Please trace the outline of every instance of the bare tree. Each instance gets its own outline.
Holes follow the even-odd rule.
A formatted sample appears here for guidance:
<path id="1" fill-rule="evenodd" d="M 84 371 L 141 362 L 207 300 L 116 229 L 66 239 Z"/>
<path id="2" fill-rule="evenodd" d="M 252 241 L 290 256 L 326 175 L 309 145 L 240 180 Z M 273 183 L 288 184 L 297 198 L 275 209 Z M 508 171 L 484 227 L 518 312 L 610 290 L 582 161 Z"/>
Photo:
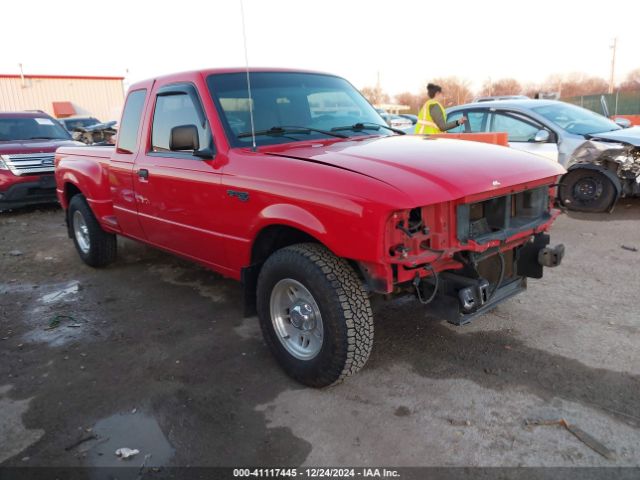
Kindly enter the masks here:
<path id="1" fill-rule="evenodd" d="M 637 68 L 628 73 L 628 74 L 623 82 L 619 86 L 620 91 L 640 91 L 640 68 Z"/>
<path id="2" fill-rule="evenodd" d="M 522 93 L 525 95 L 531 98 L 535 98 L 537 94 L 544 90 L 541 89 L 539 85 L 530 82 L 524 85 L 523 84 Z"/>
<path id="3" fill-rule="evenodd" d="M 495 81 L 487 80 L 483 85 L 479 93 L 482 96 L 518 95 L 522 93 L 523 89 L 520 83 L 516 80 L 512 78 L 504 78 Z"/>
<path id="4" fill-rule="evenodd" d="M 425 90 L 422 94 L 413 94 L 409 92 L 404 92 L 400 94 L 396 95 L 395 99 L 396 103 L 403 105 L 408 105 L 410 108 L 410 113 L 417 114 L 422 106 L 427 100 L 427 94 Z"/>
<path id="5" fill-rule="evenodd" d="M 373 105 L 385 103 L 389 103 L 390 99 L 389 95 L 385 92 L 378 86 L 373 87 L 367 86 L 360 90 L 364 97 Z"/>
<path id="6" fill-rule="evenodd" d="M 546 81 L 541 84 L 540 89 L 544 91 L 552 91 L 559 92 L 561 97 L 566 98 L 578 96 L 607 93 L 608 89 L 608 84 L 606 80 L 600 77 L 590 76 L 584 73 L 575 72 L 564 76 L 557 74 L 549 76 Z"/>
<path id="7" fill-rule="evenodd" d="M 436 78 L 431 81 L 433 83 L 441 86 L 443 91 L 443 106 L 446 107 L 468 103 L 473 99 L 473 94 L 470 88 L 470 82 L 465 79 L 461 79 L 455 76 Z"/>

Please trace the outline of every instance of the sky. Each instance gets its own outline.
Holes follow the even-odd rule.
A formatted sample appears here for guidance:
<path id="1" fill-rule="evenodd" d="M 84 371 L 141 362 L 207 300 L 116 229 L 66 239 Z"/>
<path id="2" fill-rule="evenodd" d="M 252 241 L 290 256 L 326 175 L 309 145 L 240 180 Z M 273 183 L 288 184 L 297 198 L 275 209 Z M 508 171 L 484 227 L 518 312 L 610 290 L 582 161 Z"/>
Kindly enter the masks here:
<path id="1" fill-rule="evenodd" d="M 381 87 L 391 94 L 420 91 L 431 78 L 454 75 L 469 80 L 476 90 L 489 78 L 513 77 L 523 83 L 543 81 L 548 75 L 581 72 L 609 79 L 613 37 L 617 37 L 616 79 L 621 80 L 631 69 L 640 68 L 640 0 L 595 0 L 444 1 L 316 0 L 244 0 L 248 54 L 250 66 L 302 68 L 330 72 L 343 76 L 359 88 L 375 85 L 379 74 Z M 55 0 L 2 0 L 0 74 L 20 73 L 18 63 L 22 63 L 25 74 L 93 75 L 126 76 L 125 84 L 166 73 L 209 67 L 245 66 L 240 0 L 208 1 L 183 0 L 172 2 L 142 0 L 87 2 Z"/>

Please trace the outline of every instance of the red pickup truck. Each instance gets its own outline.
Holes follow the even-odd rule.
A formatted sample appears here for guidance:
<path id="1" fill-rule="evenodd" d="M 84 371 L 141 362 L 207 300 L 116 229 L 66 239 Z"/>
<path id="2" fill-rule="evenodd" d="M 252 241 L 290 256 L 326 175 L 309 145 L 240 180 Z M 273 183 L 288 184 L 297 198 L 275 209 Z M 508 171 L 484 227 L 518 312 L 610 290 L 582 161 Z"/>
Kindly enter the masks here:
<path id="1" fill-rule="evenodd" d="M 553 208 L 556 180 L 565 170 L 555 162 L 503 147 L 464 141 L 403 134 L 385 125 L 377 112 L 350 83 L 340 77 L 312 72 L 265 69 L 223 69 L 181 73 L 137 83 L 128 92 L 116 147 L 59 148 L 56 155 L 57 195 L 66 212 L 69 231 L 81 258 L 89 265 L 101 268 L 116 258 L 116 234 L 132 238 L 192 260 L 244 283 L 247 313 L 256 310 L 266 343 L 286 372 L 300 382 L 315 388 L 332 384 L 361 369 L 372 348 L 374 319 L 369 297 L 411 294 L 447 321 L 460 325 L 526 288 L 527 277 L 541 278 L 543 267 L 560 264 L 564 246 L 550 248 L 547 231 L 559 212 Z"/>
<path id="2" fill-rule="evenodd" d="M 52 202 L 57 202 L 54 175 L 54 159 L 55 151 L 58 147 L 79 144 L 71 140 L 70 134 L 54 119 L 43 112 L 0 112 L 0 211 L 32 204 Z"/>

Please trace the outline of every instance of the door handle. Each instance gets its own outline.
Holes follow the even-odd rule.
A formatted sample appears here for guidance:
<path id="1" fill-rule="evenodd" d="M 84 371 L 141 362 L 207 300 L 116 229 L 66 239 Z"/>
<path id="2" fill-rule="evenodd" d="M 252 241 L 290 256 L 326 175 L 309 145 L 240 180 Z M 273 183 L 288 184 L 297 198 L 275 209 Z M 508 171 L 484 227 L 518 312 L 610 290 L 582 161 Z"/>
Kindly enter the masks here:
<path id="1" fill-rule="evenodd" d="M 139 169 L 137 172 L 137 174 L 139 178 L 147 180 L 149 176 L 149 171 L 146 169 Z"/>

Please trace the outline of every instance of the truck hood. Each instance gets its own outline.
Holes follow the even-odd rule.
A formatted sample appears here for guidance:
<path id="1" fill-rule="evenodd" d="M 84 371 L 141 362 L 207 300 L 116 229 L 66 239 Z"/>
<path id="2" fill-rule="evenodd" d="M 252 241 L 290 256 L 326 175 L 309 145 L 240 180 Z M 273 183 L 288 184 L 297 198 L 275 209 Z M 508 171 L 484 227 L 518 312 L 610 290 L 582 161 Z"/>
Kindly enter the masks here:
<path id="1" fill-rule="evenodd" d="M 470 141 L 435 138 L 413 135 L 404 136 L 372 137 L 322 144 L 283 144 L 261 149 L 264 153 L 314 162 L 362 174 L 388 184 L 407 195 L 415 206 L 448 201 L 471 195 L 560 175 L 566 171 L 558 163 L 541 157 L 505 147 Z"/>
<path id="2" fill-rule="evenodd" d="M 11 154 L 47 153 L 51 152 L 55 152 L 57 148 L 65 146 L 76 146 L 84 144 L 71 140 L 60 139 L 58 140 L 26 140 L 0 141 L 0 154 L 10 155 Z"/>
<path id="3" fill-rule="evenodd" d="M 597 140 L 600 139 L 611 141 L 621 142 L 630 144 L 637 147 L 640 146 L 640 129 L 639 125 L 634 127 L 626 128 L 624 129 L 590 135 L 589 138 Z"/>

